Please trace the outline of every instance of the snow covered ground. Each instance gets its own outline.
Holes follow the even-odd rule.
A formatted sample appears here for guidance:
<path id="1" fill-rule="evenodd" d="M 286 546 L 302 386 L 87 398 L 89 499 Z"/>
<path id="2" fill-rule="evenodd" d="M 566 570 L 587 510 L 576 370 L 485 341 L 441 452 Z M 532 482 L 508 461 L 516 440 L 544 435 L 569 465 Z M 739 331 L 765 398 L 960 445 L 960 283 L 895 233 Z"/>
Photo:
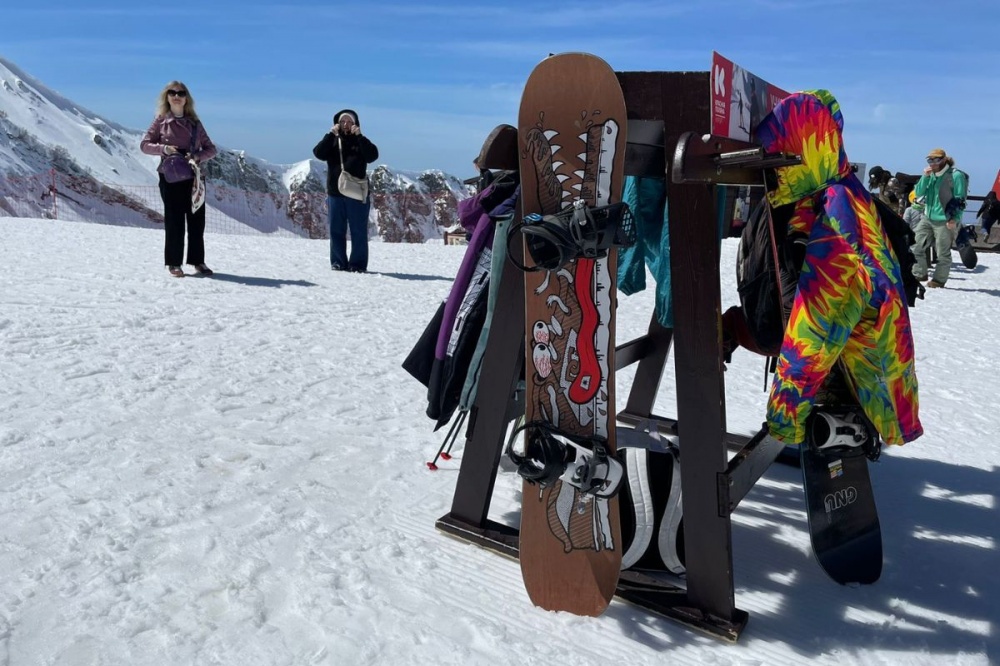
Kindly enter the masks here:
<path id="1" fill-rule="evenodd" d="M 432 473 L 425 466 L 443 437 L 424 415 L 424 389 L 399 366 L 449 287 L 464 248 L 439 245 L 372 245 L 372 275 L 332 273 L 325 241 L 209 235 L 205 244 L 216 278 L 170 278 L 162 266 L 162 232 L 80 223 L 1 218 L 0 234 L 0 665 L 326 664 L 851 664 L 1000 664 L 1000 556 L 997 341 L 1000 336 L 1000 255 L 984 255 L 974 272 L 957 266 L 946 290 L 934 290 L 913 310 L 924 438 L 888 452 L 872 472 L 883 524 L 886 556 L 883 578 L 870 588 L 846 588 L 829 581 L 810 556 L 798 470 L 773 465 L 736 511 L 733 527 L 737 605 L 752 617 L 738 645 L 727 645 L 618 601 L 596 620 L 540 611 L 526 599 L 517 563 L 440 534 L 433 522 L 449 510 L 459 459 Z M 764 418 L 763 361 L 739 352 L 726 375 L 730 431 L 752 433 Z M 621 342 L 643 332 L 653 305 L 649 291 L 620 299 L 618 325 Z M 516 517 L 517 476 L 501 470 L 492 508 L 497 520 Z M 724 307 L 734 302 L 735 240 L 723 247 Z M 672 368 L 658 394 L 656 413 L 675 414 Z M 631 385 L 631 371 L 619 372 L 619 395 Z"/>

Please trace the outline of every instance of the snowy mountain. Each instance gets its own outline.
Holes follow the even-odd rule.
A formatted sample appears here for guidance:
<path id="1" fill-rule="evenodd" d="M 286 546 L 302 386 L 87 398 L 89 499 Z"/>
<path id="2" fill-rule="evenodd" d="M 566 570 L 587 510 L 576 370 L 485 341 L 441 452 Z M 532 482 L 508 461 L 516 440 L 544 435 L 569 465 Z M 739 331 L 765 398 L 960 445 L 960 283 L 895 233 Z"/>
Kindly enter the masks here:
<path id="1" fill-rule="evenodd" d="M 0 215 L 94 221 L 129 226 L 150 226 L 162 223 L 162 211 L 156 184 L 158 158 L 140 153 L 139 144 L 144 130 L 126 128 L 82 107 L 50 89 L 8 61 L 0 57 Z M 218 155 L 203 166 L 208 183 L 208 229 L 238 233 L 270 233 L 318 238 L 326 237 L 325 189 L 326 164 L 311 158 L 291 165 L 278 165 L 220 145 Z M 460 179 L 435 170 L 420 173 L 395 171 L 382 164 L 372 172 L 372 207 L 369 234 L 391 242 L 421 242 L 438 237 L 457 221 L 457 202 L 471 194 Z"/>

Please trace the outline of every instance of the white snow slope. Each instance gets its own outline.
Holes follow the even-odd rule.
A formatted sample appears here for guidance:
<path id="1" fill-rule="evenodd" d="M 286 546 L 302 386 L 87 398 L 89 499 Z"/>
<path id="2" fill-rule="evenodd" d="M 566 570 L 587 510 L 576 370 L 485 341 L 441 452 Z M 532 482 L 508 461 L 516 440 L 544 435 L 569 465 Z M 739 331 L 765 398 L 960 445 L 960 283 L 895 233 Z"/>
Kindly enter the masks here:
<path id="1" fill-rule="evenodd" d="M 998 547 L 997 341 L 1000 336 L 1000 255 L 983 255 L 975 272 L 957 266 L 946 290 L 934 290 L 913 311 L 924 438 L 886 453 L 873 470 L 886 550 L 884 575 L 877 584 L 862 588 L 838 587 L 822 573 L 810 555 L 799 472 L 773 465 L 735 513 L 733 530 L 737 605 L 752 617 L 739 643 L 730 646 L 618 601 L 595 620 L 533 608 L 523 589 L 517 563 L 440 534 L 433 522 L 449 511 L 460 456 L 433 473 L 424 466 L 444 437 L 424 415 L 426 390 L 400 368 L 402 361 L 451 285 L 463 247 L 374 244 L 370 275 L 332 273 L 325 241 L 210 235 L 206 245 L 216 279 L 169 278 L 163 268 L 161 231 L 4 217 L 0 221 L 0 622 L 0 665 L 331 664 L 713 664 L 723 666 L 758 664 L 984 664 L 1000 662 Z M 730 431 L 752 433 L 764 419 L 763 360 L 739 351 L 726 374 Z M 644 332 L 652 307 L 652 290 L 622 299 L 617 315 L 620 342 Z M 490 517 L 516 522 L 519 477 L 500 471 Z M 722 260 L 724 306 L 734 302 L 734 240 L 726 240 Z M 656 413 L 673 414 L 676 390 L 671 367 L 658 394 Z M 632 384 L 630 370 L 618 376 L 619 396 Z"/>

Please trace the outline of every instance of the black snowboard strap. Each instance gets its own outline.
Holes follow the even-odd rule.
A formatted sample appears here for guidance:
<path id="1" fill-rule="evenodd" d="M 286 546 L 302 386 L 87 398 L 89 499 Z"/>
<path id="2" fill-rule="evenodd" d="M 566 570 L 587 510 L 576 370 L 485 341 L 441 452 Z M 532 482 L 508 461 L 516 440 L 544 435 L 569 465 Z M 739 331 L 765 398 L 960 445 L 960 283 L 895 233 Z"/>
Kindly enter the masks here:
<path id="1" fill-rule="evenodd" d="M 610 456 L 606 438 L 598 436 L 581 436 L 566 432 L 545 421 L 537 420 L 522 425 L 513 432 L 506 451 L 509 458 L 517 465 L 519 475 L 527 481 L 545 488 L 561 479 L 583 492 L 607 499 L 617 494 L 621 484 L 622 470 L 620 462 Z M 517 453 L 512 446 L 521 431 L 527 431 L 527 439 L 523 456 Z M 567 470 L 574 462 L 573 470 Z"/>
<path id="2" fill-rule="evenodd" d="M 587 207 L 581 199 L 571 205 L 552 215 L 529 214 L 519 223 L 512 225 L 507 236 L 508 258 L 522 271 L 558 270 L 574 259 L 583 258 L 593 259 L 605 256 L 612 246 L 629 247 L 636 242 L 636 226 L 632 212 L 626 203 L 620 202 L 598 207 Z M 525 238 L 528 252 L 535 263 L 534 267 L 529 268 L 515 259 L 516 254 L 510 251 L 510 243 L 520 234 Z"/>

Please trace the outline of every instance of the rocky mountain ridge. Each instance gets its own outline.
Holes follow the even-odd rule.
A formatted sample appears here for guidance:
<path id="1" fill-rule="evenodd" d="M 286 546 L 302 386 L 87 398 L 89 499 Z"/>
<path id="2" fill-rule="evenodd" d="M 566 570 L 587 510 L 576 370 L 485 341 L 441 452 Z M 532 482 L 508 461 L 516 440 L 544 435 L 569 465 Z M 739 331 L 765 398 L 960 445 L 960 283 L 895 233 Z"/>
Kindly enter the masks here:
<path id="1" fill-rule="evenodd" d="M 134 226 L 150 226 L 162 223 L 162 208 L 156 186 L 158 159 L 138 150 L 143 130 L 130 129 L 83 108 L 45 86 L 12 63 L 0 57 L 0 216 L 49 217 Z M 317 238 L 326 238 L 326 164 L 311 158 L 291 165 L 274 164 L 241 151 L 219 146 L 219 155 L 202 165 L 207 182 L 208 230 L 236 233 L 269 233 Z M 381 164 L 370 173 L 373 203 L 368 235 L 390 242 L 422 242 L 437 238 L 457 222 L 457 202 L 471 194 L 459 178 L 434 170 L 419 172 L 398 171 Z"/>

